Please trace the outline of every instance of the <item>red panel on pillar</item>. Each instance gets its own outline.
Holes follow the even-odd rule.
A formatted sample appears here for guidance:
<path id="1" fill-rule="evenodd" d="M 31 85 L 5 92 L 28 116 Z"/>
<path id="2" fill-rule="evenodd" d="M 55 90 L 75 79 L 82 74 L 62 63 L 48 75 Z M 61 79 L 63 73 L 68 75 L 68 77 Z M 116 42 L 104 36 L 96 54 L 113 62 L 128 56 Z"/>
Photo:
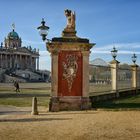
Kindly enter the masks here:
<path id="1" fill-rule="evenodd" d="M 58 66 L 58 96 L 82 96 L 82 55 L 80 51 L 61 51 L 60 53 L 59 51 Z"/>

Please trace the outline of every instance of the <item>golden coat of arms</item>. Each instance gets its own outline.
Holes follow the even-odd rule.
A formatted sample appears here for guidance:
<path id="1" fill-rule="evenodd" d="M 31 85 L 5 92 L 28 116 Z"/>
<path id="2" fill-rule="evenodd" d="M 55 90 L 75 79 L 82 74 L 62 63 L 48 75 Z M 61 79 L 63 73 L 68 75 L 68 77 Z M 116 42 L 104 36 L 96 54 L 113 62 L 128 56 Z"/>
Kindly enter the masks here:
<path id="1" fill-rule="evenodd" d="M 62 63 L 63 67 L 63 77 L 66 81 L 67 79 L 68 87 L 68 91 L 71 92 L 71 90 L 74 79 L 76 76 L 78 68 L 78 64 L 77 63 L 78 57 L 75 55 L 70 55 L 72 54 L 66 56 L 66 62 L 64 62 Z"/>

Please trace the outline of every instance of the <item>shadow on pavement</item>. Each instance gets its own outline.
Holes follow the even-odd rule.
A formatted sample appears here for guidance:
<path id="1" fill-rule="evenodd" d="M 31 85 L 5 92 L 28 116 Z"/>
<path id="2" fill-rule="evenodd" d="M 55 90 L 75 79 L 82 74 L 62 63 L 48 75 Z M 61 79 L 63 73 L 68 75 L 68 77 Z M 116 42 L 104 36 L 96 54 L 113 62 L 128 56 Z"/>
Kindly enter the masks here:
<path id="1" fill-rule="evenodd" d="M 2 111 L 1 110 L 0 115 L 5 115 L 18 114 L 16 115 L 21 114 L 28 114 L 32 111 Z"/>
<path id="2" fill-rule="evenodd" d="M 66 120 L 70 120 L 73 118 L 25 118 L 23 119 L 0 119 L 0 122 L 36 122 L 49 121 L 60 121 L 63 120 L 61 121 Z"/>
<path id="3" fill-rule="evenodd" d="M 80 114 L 78 115 L 83 114 L 87 115 L 90 114 L 95 114 L 99 113 L 96 111 L 95 113 L 95 110 L 89 110 L 85 111 L 74 111 L 60 112 L 62 111 L 58 112 L 46 112 L 44 115 L 42 111 L 42 114 L 39 115 L 43 116 L 48 115 L 46 116 L 51 115 L 73 115 L 73 114 L 77 115 Z M 47 113 L 47 114 L 46 115 L 46 113 Z"/>

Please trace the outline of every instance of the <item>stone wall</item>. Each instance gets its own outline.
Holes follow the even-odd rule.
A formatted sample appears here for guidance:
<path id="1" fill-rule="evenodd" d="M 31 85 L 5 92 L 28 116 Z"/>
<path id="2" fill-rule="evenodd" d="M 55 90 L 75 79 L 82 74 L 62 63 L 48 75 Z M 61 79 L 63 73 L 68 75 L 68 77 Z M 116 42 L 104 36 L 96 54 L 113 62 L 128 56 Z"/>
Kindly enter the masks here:
<path id="1" fill-rule="evenodd" d="M 135 90 L 131 89 L 130 90 L 120 91 L 116 93 L 117 92 L 110 92 L 106 94 L 99 95 L 95 96 L 90 96 L 89 99 L 90 97 L 90 101 L 92 105 L 93 108 L 95 102 L 100 102 L 109 100 L 116 99 L 122 97 L 126 97 L 131 95 L 132 96 L 138 94 L 140 91 L 140 89 Z M 119 97 L 118 95 L 119 93 Z"/>

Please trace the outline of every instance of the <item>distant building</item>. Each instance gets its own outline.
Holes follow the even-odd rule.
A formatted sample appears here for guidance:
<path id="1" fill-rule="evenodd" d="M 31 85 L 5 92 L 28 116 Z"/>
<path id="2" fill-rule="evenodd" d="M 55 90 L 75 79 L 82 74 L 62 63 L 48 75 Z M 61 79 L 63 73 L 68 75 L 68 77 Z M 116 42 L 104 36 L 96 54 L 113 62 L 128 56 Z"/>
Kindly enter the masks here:
<path id="1" fill-rule="evenodd" d="M 101 58 L 97 58 L 93 60 L 92 60 L 89 65 L 89 80 L 92 82 L 96 82 L 94 83 L 98 82 L 105 83 L 109 83 L 109 82 L 111 78 L 111 70 L 108 63 L 102 59 Z"/>
<path id="2" fill-rule="evenodd" d="M 31 71 L 38 70 L 39 68 L 39 51 L 35 50 L 37 49 L 32 49 L 31 46 L 27 47 L 22 47 L 22 41 L 17 32 L 16 33 L 14 27 L 13 29 L 8 35 L 5 39 L 4 42 L 4 46 L 2 42 L 0 46 L 0 68 L 3 69 L 11 69 L 16 70 L 14 69 L 19 69 L 23 70 L 28 69 L 33 70 Z"/>
<path id="3" fill-rule="evenodd" d="M 107 62 L 100 58 L 97 58 L 95 59 L 91 61 L 90 60 L 90 65 L 105 66 L 108 66 L 109 64 Z"/>

